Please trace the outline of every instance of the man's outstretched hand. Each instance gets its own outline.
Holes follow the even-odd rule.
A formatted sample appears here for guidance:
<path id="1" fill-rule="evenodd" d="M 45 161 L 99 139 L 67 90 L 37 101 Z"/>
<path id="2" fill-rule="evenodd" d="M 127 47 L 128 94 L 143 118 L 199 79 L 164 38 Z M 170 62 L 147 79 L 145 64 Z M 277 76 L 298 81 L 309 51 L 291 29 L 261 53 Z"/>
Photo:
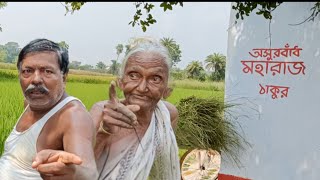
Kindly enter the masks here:
<path id="1" fill-rule="evenodd" d="M 63 151 L 46 149 L 41 151 L 37 153 L 32 164 L 32 168 L 37 169 L 37 170 L 41 175 L 44 179 L 48 179 L 48 178 L 56 176 L 63 177 L 66 179 L 74 177 L 75 171 L 75 165 L 80 165 L 82 162 L 81 158 L 77 156 L 74 154 Z"/>

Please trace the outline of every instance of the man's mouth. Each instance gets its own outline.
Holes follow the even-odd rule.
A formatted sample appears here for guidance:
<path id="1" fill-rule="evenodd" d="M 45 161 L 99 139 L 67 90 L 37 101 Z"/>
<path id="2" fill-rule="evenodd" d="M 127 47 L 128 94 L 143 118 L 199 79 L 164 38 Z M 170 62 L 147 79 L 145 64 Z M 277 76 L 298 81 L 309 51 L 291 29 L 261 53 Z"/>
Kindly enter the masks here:
<path id="1" fill-rule="evenodd" d="M 31 91 L 30 94 L 46 94 L 44 92 L 38 91 Z"/>
<path id="2" fill-rule="evenodd" d="M 36 97 L 39 96 L 44 96 L 46 93 L 42 91 L 31 91 L 27 94 L 30 96 Z"/>

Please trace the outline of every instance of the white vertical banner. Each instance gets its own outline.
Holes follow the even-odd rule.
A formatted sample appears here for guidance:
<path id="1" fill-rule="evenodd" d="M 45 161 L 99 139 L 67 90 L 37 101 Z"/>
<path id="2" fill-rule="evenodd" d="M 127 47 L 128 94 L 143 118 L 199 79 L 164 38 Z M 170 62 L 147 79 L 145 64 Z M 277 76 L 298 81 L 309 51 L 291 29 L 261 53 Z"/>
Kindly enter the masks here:
<path id="1" fill-rule="evenodd" d="M 223 165 L 221 172 L 245 177 L 256 180 L 320 180 L 320 18 L 316 17 L 313 21 L 307 21 L 299 25 L 289 25 L 302 22 L 310 16 L 313 11 L 309 10 L 314 6 L 315 2 L 285 2 L 272 12 L 272 21 L 267 20 L 261 15 L 257 15 L 253 12 L 248 16 L 234 24 L 236 13 L 232 8 L 230 18 L 230 27 L 228 31 L 228 49 L 227 56 L 225 102 L 240 104 L 233 109 L 241 125 L 246 139 L 251 145 L 241 157 L 243 167 L 239 168 L 235 166 Z"/>

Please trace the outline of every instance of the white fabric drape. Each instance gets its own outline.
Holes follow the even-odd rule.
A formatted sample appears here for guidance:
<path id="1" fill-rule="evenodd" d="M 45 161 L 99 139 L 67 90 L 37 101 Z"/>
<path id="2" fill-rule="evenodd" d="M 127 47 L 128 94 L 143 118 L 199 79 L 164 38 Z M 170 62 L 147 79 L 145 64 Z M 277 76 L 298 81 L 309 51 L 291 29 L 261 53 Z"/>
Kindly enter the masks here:
<path id="1" fill-rule="evenodd" d="M 175 136 L 171 124 L 170 115 L 168 109 L 162 101 L 159 101 L 156 108 L 149 126 L 145 134 L 141 140 L 141 145 L 137 139 L 138 138 L 133 139 L 132 136 L 127 138 L 123 138 L 119 141 L 111 145 L 110 152 L 105 153 L 109 153 L 107 162 L 100 179 L 115 180 L 147 180 L 150 174 L 150 179 L 161 180 L 178 180 L 181 178 L 180 173 L 180 169 L 178 153 L 178 148 Z M 101 157 L 102 159 L 106 158 L 106 155 Z M 100 165 L 101 167 L 101 160 Z M 99 168 L 99 161 L 98 166 Z"/>

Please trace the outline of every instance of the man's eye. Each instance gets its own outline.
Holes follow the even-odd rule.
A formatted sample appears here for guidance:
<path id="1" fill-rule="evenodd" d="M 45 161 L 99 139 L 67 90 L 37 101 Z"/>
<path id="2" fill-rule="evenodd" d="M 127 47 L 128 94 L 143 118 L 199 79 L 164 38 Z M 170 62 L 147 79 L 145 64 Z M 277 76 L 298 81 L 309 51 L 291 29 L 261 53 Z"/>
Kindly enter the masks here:
<path id="1" fill-rule="evenodd" d="M 32 73 L 32 70 L 30 69 L 26 69 L 22 70 L 23 75 L 24 74 L 28 74 Z"/>
<path id="2" fill-rule="evenodd" d="M 54 73 L 50 70 L 46 69 L 45 72 L 47 74 L 51 74 Z"/>

